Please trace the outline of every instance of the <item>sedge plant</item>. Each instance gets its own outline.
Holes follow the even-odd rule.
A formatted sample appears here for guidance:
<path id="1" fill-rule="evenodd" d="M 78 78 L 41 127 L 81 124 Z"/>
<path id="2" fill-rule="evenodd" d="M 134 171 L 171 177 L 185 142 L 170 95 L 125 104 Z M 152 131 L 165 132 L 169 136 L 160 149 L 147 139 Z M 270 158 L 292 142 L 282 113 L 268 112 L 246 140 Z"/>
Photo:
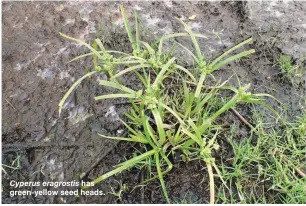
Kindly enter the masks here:
<path id="1" fill-rule="evenodd" d="M 178 18 L 185 28 L 186 33 L 175 33 L 164 36 L 152 44 L 141 41 L 136 11 L 134 14 L 136 31 L 134 35 L 129 24 L 123 7 L 120 6 L 124 23 L 132 49 L 131 53 L 120 52 L 105 49 L 102 42 L 97 38 L 92 46 L 80 40 L 61 34 L 62 36 L 86 46 L 91 52 L 75 58 L 72 61 L 88 56 L 93 56 L 94 62 L 94 71 L 87 73 L 73 84 L 60 102 L 59 109 L 60 113 L 67 98 L 70 94 L 83 79 L 100 72 L 105 72 L 109 78 L 98 83 L 102 86 L 118 89 L 120 93 L 106 94 L 95 97 L 98 102 L 106 99 L 121 98 L 129 99 L 132 107 L 126 115 L 130 123 L 120 120 L 129 131 L 128 137 L 112 137 L 102 134 L 98 134 L 103 138 L 140 143 L 142 145 L 147 145 L 145 152 L 117 165 L 115 169 L 108 172 L 92 181 L 96 184 L 114 175 L 147 161 L 153 162 L 158 174 L 144 181 L 145 183 L 159 178 L 165 198 L 169 204 L 171 201 L 167 192 L 164 177 L 173 167 L 169 157 L 176 149 L 193 158 L 203 160 L 206 164 L 209 176 L 210 192 L 210 203 L 214 203 L 215 194 L 213 167 L 223 182 L 221 174 L 215 163 L 213 153 L 219 148 L 218 137 L 222 130 L 215 122 L 221 115 L 239 103 L 247 103 L 264 104 L 264 98 L 272 96 L 265 94 L 252 94 L 246 91 L 251 85 L 241 86 L 237 89 L 229 86 L 225 86 L 226 82 L 214 86 L 207 92 L 203 92 L 206 77 L 230 62 L 248 56 L 256 51 L 252 49 L 227 57 L 234 51 L 251 42 L 251 38 L 246 40 L 230 49 L 212 61 L 206 61 L 202 53 L 196 38 L 208 38 L 200 34 L 193 33 L 188 25 Z M 195 68 L 200 74 L 199 78 L 184 66 L 179 64 L 176 57 L 165 53 L 163 46 L 164 41 L 174 38 L 190 36 L 195 49 L 195 54 L 184 46 L 182 47 L 195 58 Z M 220 89 L 230 90 L 235 94 L 217 110 L 212 110 L 209 106 Z M 121 83 L 120 77 L 129 72 L 134 72 L 143 85 L 142 89 L 136 91 Z M 176 95 L 172 96 L 167 93 L 171 85 L 163 83 L 170 77 L 181 76 L 179 81 L 183 90 L 182 95 Z M 195 90 L 189 86 L 190 82 L 196 86 Z"/>
<path id="2" fill-rule="evenodd" d="M 290 81 L 291 83 L 292 84 L 296 86 L 297 85 L 301 82 L 302 82 L 303 77 L 305 74 L 304 67 L 305 61 L 305 57 L 298 60 L 297 59 L 297 63 L 294 64 L 293 58 L 291 56 L 287 55 L 281 55 L 277 60 L 277 65 L 280 67 L 281 71 L 282 77 Z"/>

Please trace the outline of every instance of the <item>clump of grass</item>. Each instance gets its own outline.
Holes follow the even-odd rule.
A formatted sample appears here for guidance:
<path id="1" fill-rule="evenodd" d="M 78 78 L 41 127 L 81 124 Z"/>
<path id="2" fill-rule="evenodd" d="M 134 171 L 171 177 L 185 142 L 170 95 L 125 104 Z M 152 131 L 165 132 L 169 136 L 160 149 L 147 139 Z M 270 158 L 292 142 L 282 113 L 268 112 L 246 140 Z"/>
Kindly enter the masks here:
<path id="1" fill-rule="evenodd" d="M 280 67 L 283 78 L 288 79 L 291 83 L 295 85 L 299 84 L 302 80 L 303 76 L 305 73 L 305 71 L 303 71 L 304 63 L 303 59 L 301 59 L 296 63 L 298 64 L 294 64 L 293 61 L 292 57 L 288 55 L 281 55 L 277 61 L 278 66 Z"/>
<path id="2" fill-rule="evenodd" d="M 306 158 L 305 121 L 306 113 L 299 117 L 295 123 L 282 123 L 280 131 L 275 131 L 273 128 L 267 129 L 267 124 L 263 122 L 263 117 L 256 112 L 255 115 L 257 133 L 248 138 L 241 141 L 234 140 L 230 137 L 230 142 L 233 148 L 234 155 L 229 164 L 224 162 L 221 170 L 223 177 L 230 189 L 228 190 L 223 186 L 220 187 L 218 193 L 218 202 L 227 203 L 246 203 L 244 204 L 257 203 L 261 204 L 266 203 L 287 203 L 298 204 L 306 202 L 305 193 L 306 178 L 298 171 L 306 168 Z M 231 137 L 235 135 L 233 130 Z"/>
<path id="3" fill-rule="evenodd" d="M 248 39 L 228 50 L 218 57 L 211 61 L 205 59 L 196 38 L 207 38 L 200 34 L 195 34 L 186 23 L 179 19 L 187 33 L 176 33 L 164 36 L 153 44 L 141 41 L 136 12 L 135 17 L 136 33 L 134 37 L 125 15 L 124 7 L 120 6 L 125 26 L 133 51 L 128 53 L 113 51 L 107 51 L 100 40 L 96 39 L 92 46 L 80 40 L 61 34 L 65 37 L 86 46 L 91 52 L 72 59 L 74 60 L 91 55 L 94 57 L 94 70 L 76 81 L 64 96 L 59 105 L 59 113 L 66 99 L 81 81 L 87 77 L 104 71 L 110 79 L 99 81 L 100 85 L 117 89 L 120 93 L 106 94 L 95 97 L 95 100 L 101 100 L 117 98 L 128 98 L 133 108 L 126 115 L 130 122 L 129 124 L 122 120 L 121 121 L 130 132 L 128 137 L 111 137 L 99 133 L 101 137 L 118 140 L 136 142 L 146 146 L 146 151 L 118 165 L 115 169 L 104 174 L 93 181 L 96 184 L 116 174 L 135 166 L 150 165 L 150 170 L 154 166 L 158 175 L 148 178 L 145 183 L 159 178 L 165 198 L 169 204 L 171 202 L 167 192 L 164 177 L 173 168 L 168 156 L 178 150 L 182 152 L 188 160 L 199 159 L 205 161 L 209 175 L 210 195 L 210 203 L 214 203 L 215 197 L 214 170 L 224 184 L 222 176 L 215 162 L 214 153 L 219 149 L 218 138 L 223 129 L 215 123 L 218 118 L 230 109 L 241 103 L 249 103 L 262 104 L 268 107 L 264 102 L 265 98 L 272 96 L 265 94 L 253 94 L 247 91 L 250 87 L 250 84 L 237 88 L 226 86 L 227 82 L 219 83 L 204 91 L 206 77 L 230 62 L 252 54 L 255 50 L 251 49 L 231 56 L 234 51 L 251 42 L 252 38 Z M 194 71 L 188 70 L 177 62 L 176 57 L 164 51 L 163 42 L 172 38 L 189 36 L 195 49 L 195 53 L 183 46 L 186 51 L 192 55 L 195 61 Z M 136 91 L 120 83 L 120 77 L 129 72 L 134 72 L 142 83 L 144 88 Z M 217 108 L 211 107 L 216 100 L 216 95 L 220 89 L 230 90 L 233 95 Z M 169 95 L 167 91 L 171 90 L 171 85 L 164 84 L 165 80 L 178 77 L 178 82 L 183 89 L 176 95 Z M 126 67 L 121 71 L 119 65 Z M 200 73 L 200 77 L 196 78 L 196 73 Z M 191 87 L 190 83 L 196 87 Z M 116 53 L 116 56 L 110 55 Z"/>

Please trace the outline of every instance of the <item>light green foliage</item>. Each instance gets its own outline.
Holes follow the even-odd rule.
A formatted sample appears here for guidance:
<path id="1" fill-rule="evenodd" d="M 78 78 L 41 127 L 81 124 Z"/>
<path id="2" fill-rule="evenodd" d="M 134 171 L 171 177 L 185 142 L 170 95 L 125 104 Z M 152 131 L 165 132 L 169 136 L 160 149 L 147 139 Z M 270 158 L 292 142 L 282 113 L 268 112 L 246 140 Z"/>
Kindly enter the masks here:
<path id="1" fill-rule="evenodd" d="M 298 60 L 296 64 L 293 63 L 293 60 L 291 56 L 285 55 L 281 55 L 277 61 L 277 65 L 280 67 L 281 71 L 283 77 L 287 79 L 294 85 L 295 85 L 299 84 L 302 80 L 302 79 L 305 74 L 305 66 L 304 59 L 303 58 L 299 60 Z"/>
<path id="2" fill-rule="evenodd" d="M 249 138 L 241 141 L 230 139 L 230 142 L 233 148 L 234 154 L 233 159 L 229 163 L 224 163 L 221 169 L 223 177 L 230 189 L 228 190 L 222 186 L 219 189 L 217 203 L 243 203 L 247 204 L 254 203 L 290 203 L 297 204 L 306 202 L 306 198 L 305 194 L 306 188 L 306 179 L 301 177 L 295 169 L 306 167 L 306 150 L 305 121 L 306 113 L 297 119 L 296 123 L 282 123 L 282 129 L 280 133 L 272 129 L 266 129 L 261 116 L 256 113 L 255 120 L 257 122 L 256 129 L 258 132 Z M 236 130 L 233 130 L 233 137 Z"/>
<path id="3" fill-rule="evenodd" d="M 285 55 L 281 55 L 279 59 L 278 60 L 279 65 L 283 73 L 290 73 L 292 72 L 294 68 L 292 60 L 292 57 Z"/>
<path id="4" fill-rule="evenodd" d="M 192 160 L 199 159 L 206 162 L 210 181 L 210 203 L 214 203 L 215 196 L 214 171 L 220 177 L 222 182 L 225 183 L 217 166 L 213 155 L 219 148 L 218 137 L 223 129 L 215 123 L 220 116 L 239 103 L 247 103 L 264 104 L 264 99 L 272 96 L 265 94 L 253 94 L 247 91 L 251 85 L 241 86 L 237 88 L 224 85 L 228 82 L 219 83 L 208 89 L 204 89 L 206 77 L 230 62 L 247 56 L 255 52 L 253 49 L 227 57 L 236 50 L 251 42 L 252 38 L 248 39 L 228 50 L 213 61 L 205 60 L 196 38 L 207 38 L 203 35 L 193 33 L 189 26 L 178 18 L 188 33 L 176 33 L 164 36 L 152 45 L 140 40 L 137 17 L 135 12 L 136 35 L 134 35 L 130 27 L 125 14 L 124 8 L 120 6 L 125 26 L 133 51 L 129 54 L 121 52 L 107 51 L 100 40 L 96 39 L 92 47 L 84 42 L 62 34 L 63 36 L 86 46 L 92 52 L 75 58 L 74 60 L 90 55 L 94 55 L 94 72 L 87 74 L 77 81 L 65 95 L 60 104 L 60 111 L 66 99 L 79 82 L 91 74 L 105 72 L 110 79 L 101 81 L 99 85 L 117 89 L 120 93 L 106 94 L 95 97 L 96 101 L 115 98 L 128 98 L 133 108 L 126 114 L 130 123 L 122 122 L 130 132 L 128 137 L 110 137 L 100 133 L 102 137 L 111 139 L 136 142 L 147 145 L 147 151 L 118 165 L 114 170 L 110 171 L 94 180 L 95 184 L 104 180 L 111 176 L 135 166 L 142 164 L 150 166 L 150 170 L 156 169 L 157 175 L 144 181 L 147 182 L 159 178 L 164 195 L 169 203 L 171 202 L 167 192 L 164 177 L 172 168 L 172 164 L 168 156 L 177 150 L 181 150 L 187 159 Z M 187 69 L 176 61 L 177 58 L 163 49 L 164 41 L 177 37 L 189 36 L 195 48 L 195 54 L 183 46 L 195 59 L 194 71 Z M 132 90 L 120 82 L 120 77 L 129 72 L 134 72 L 142 83 L 144 87 L 138 91 Z M 175 85 L 163 83 L 177 77 L 180 89 L 178 94 L 171 95 L 167 92 Z M 232 97 L 217 106 L 216 102 L 220 102 L 219 90 L 230 90 L 234 93 Z M 119 71 L 118 65 L 123 65 L 124 69 Z M 199 72 L 200 78 L 195 77 Z"/>

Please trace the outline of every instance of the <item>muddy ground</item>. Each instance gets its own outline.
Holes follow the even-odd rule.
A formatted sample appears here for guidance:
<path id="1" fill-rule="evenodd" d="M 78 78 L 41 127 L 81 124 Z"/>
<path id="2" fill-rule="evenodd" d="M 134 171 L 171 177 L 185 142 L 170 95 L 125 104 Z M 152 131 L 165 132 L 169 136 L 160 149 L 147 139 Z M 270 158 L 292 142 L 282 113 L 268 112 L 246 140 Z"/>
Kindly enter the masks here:
<path id="1" fill-rule="evenodd" d="M 92 59 L 88 58 L 67 64 L 70 59 L 87 51 L 84 47 L 60 37 L 59 32 L 90 42 L 95 38 L 100 38 L 109 49 L 128 52 L 131 50 L 123 25 L 119 9 L 120 2 L 68 2 L 2 2 L 2 163 L 9 165 L 19 154 L 21 168 L 15 171 L 7 169 L 8 175 L 3 175 L 2 203 L 58 203 L 69 202 L 92 203 L 165 203 L 158 181 L 153 181 L 145 187 L 135 187 L 143 178 L 145 171 L 134 169 L 111 178 L 96 186 L 106 193 L 111 191 L 111 186 L 118 192 L 120 183 L 128 186 L 120 199 L 113 195 L 82 197 L 78 199 L 52 196 L 36 197 L 9 197 L 9 191 L 13 189 L 9 186 L 10 180 L 23 181 L 69 181 L 74 179 L 100 157 L 102 161 L 88 174 L 87 180 L 91 180 L 109 170 L 120 161 L 131 156 L 135 145 L 102 139 L 96 133 L 100 132 L 109 135 L 123 135 L 124 127 L 118 120 L 128 108 L 128 105 L 115 105 L 122 100 L 94 101 L 94 97 L 110 91 L 97 85 L 97 80 L 107 78 L 103 75 L 97 76 L 83 82 L 65 104 L 64 115 L 58 116 L 58 103 L 74 81 L 92 69 Z M 216 73 L 216 77 L 226 80 L 235 72 L 243 83 L 251 83 L 253 91 L 272 94 L 287 106 L 284 116 L 291 120 L 298 115 L 305 99 L 306 87 L 306 76 L 301 77 L 296 86 L 280 78 L 280 68 L 274 64 L 280 54 L 291 55 L 296 61 L 306 55 L 306 2 L 160 2 L 123 2 L 129 18 L 133 9 L 137 10 L 141 23 L 141 39 L 151 42 L 162 35 L 183 30 L 182 25 L 176 21 L 175 17 L 181 18 L 190 24 L 193 30 L 208 36 L 207 40 L 200 40 L 201 47 L 207 58 L 211 58 L 230 47 L 253 35 L 255 42 L 248 47 L 256 49 L 256 53 L 249 58 L 229 64 Z M 207 203 L 209 195 L 206 172 L 203 163 L 199 162 L 184 163 L 176 162 L 172 171 L 165 179 L 170 198 L 179 202 L 187 196 L 191 202 Z M 249 131 L 231 114 L 227 114 L 225 121 L 231 124 L 236 123 L 241 129 L 241 138 L 247 137 Z M 138 86 L 133 75 L 125 75 L 124 83 L 132 87 Z M 239 111 L 248 118 L 250 107 L 238 107 Z M 231 156 L 230 146 L 225 144 L 223 150 L 226 158 Z M 183 44 L 191 47 L 190 39 L 177 39 Z M 278 103 L 269 99 L 270 104 L 277 109 Z M 185 56 L 186 65 L 190 64 L 190 57 Z M 234 77 L 230 84 L 238 85 Z M 188 18 L 196 14 L 192 21 Z M 203 184 L 198 183 L 204 178 Z"/>

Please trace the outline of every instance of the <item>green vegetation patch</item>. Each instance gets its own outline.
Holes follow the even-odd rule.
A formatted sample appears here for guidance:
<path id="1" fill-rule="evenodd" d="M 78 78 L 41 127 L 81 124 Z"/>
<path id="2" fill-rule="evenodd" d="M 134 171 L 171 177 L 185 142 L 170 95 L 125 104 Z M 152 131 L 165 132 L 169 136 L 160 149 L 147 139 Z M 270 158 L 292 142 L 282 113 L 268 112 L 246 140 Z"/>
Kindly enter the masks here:
<path id="1" fill-rule="evenodd" d="M 218 139 L 223 131 L 222 126 L 218 125 L 217 121 L 223 114 L 237 105 L 247 103 L 264 105 L 278 116 L 278 115 L 270 106 L 265 103 L 265 98 L 274 98 L 268 94 L 254 94 L 248 91 L 251 85 L 241 85 L 237 88 L 227 85 L 227 82 L 214 81 L 215 86 L 205 86 L 209 75 L 214 79 L 213 73 L 228 63 L 248 56 L 255 52 L 254 48 L 237 54 L 237 50 L 252 42 L 252 38 L 246 40 L 229 49 L 221 55 L 212 60 L 205 59 L 198 43 L 198 38 L 208 38 L 203 35 L 194 33 L 189 26 L 180 19 L 176 19 L 184 26 L 185 32 L 166 35 L 151 44 L 140 40 L 140 34 L 136 11 L 134 16 L 135 20 L 135 33 L 132 32 L 123 7 L 120 6 L 125 27 L 133 50 L 130 54 L 119 51 L 106 50 L 101 40 L 95 39 L 92 45 L 80 40 L 61 34 L 64 37 L 86 46 L 91 52 L 77 57 L 70 61 L 93 55 L 93 71 L 86 74 L 74 83 L 59 103 L 59 114 L 68 97 L 81 81 L 88 77 L 101 73 L 106 73 L 109 80 L 102 80 L 98 83 L 104 87 L 115 88 L 119 93 L 105 94 L 95 97 L 98 102 L 106 99 L 125 98 L 129 100 L 131 108 L 126 115 L 128 121 L 120 120 L 129 131 L 129 135 L 125 137 L 114 137 L 98 134 L 103 138 L 140 143 L 141 147 L 145 148 L 145 152 L 117 165 L 115 169 L 104 174 L 92 181 L 96 184 L 116 174 L 124 171 L 132 167 L 138 167 L 147 166 L 152 176 L 146 180 L 142 184 L 146 183 L 155 179 L 159 179 L 165 197 L 168 203 L 172 202 L 168 195 L 164 177 L 174 167 L 168 156 L 180 151 L 185 161 L 201 160 L 205 162 L 209 176 L 210 203 L 214 203 L 217 195 L 224 202 L 228 201 L 225 191 L 224 196 L 215 193 L 215 177 L 219 177 L 223 185 L 221 189 L 230 191 L 231 186 L 235 188 L 242 195 L 241 188 L 246 184 L 238 181 L 233 185 L 234 178 L 244 181 L 244 177 L 248 177 L 249 168 L 254 163 L 260 162 L 263 169 L 267 167 L 263 155 L 271 151 L 265 151 L 261 148 L 269 143 L 280 144 L 280 140 L 271 142 L 268 134 L 261 134 L 258 138 L 259 145 L 252 145 L 248 140 L 240 143 L 232 143 L 235 154 L 233 168 L 229 169 L 223 165 L 217 166 L 214 155 L 219 149 Z M 289 175 L 285 167 L 281 167 L 284 163 L 281 158 L 283 154 L 291 161 L 290 157 L 284 149 L 280 151 L 273 151 L 275 155 L 270 158 L 276 158 L 265 173 L 273 183 L 274 188 L 284 191 L 292 189 L 292 177 L 288 177 L 287 183 L 281 181 L 284 177 L 276 175 Z M 169 50 L 164 48 L 164 42 L 179 37 L 189 37 L 193 45 L 194 51 L 189 50 L 184 45 L 179 45 L 194 58 L 193 68 L 185 68 Z M 128 87 L 120 80 L 122 76 L 130 72 L 134 73 L 139 79 L 142 84 L 142 88 L 136 91 Z M 227 91 L 231 96 L 225 99 L 221 95 L 222 91 Z M 175 86 L 179 87 L 174 94 L 170 92 Z M 304 128 L 299 128 L 299 132 L 306 132 Z M 294 189 L 301 191 L 301 187 Z M 153 171 L 158 172 L 155 176 Z"/>

